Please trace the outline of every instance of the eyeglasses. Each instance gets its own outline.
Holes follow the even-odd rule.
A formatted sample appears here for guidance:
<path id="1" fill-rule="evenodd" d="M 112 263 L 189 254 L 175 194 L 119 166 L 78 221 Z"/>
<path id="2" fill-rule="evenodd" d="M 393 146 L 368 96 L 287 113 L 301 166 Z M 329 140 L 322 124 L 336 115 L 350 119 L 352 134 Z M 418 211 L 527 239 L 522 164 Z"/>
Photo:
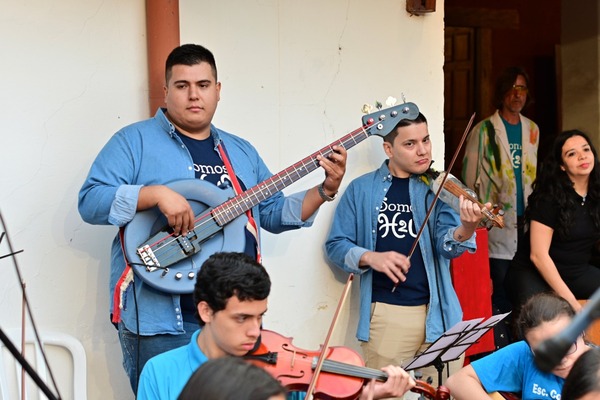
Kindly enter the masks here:
<path id="1" fill-rule="evenodd" d="M 577 351 L 578 345 L 578 340 L 576 340 L 571 346 L 565 355 L 565 356 L 573 354 Z"/>
<path id="2" fill-rule="evenodd" d="M 528 89 L 527 86 L 523 85 L 513 85 L 511 90 L 517 94 L 526 94 L 528 93 Z"/>

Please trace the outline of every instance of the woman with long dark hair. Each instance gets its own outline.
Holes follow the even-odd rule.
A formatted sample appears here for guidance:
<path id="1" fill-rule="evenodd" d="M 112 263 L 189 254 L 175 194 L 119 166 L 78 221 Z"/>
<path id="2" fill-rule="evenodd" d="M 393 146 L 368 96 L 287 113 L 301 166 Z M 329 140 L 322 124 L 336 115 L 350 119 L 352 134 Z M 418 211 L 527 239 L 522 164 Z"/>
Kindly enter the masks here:
<path id="1" fill-rule="evenodd" d="M 505 281 L 506 290 L 511 294 L 514 309 L 517 313 L 520 307 L 533 294 L 546 291 L 554 291 L 569 302 L 576 311 L 580 310 L 581 306 L 577 300 L 589 298 L 600 285 L 600 268 L 591 264 L 592 253 L 600 237 L 600 167 L 597 153 L 589 137 L 580 130 L 569 130 L 558 135 L 555 140 L 552 151 L 545 160 L 537 175 L 525 214 L 525 221 L 529 224 L 528 239 L 522 242 L 512 263 Z"/>

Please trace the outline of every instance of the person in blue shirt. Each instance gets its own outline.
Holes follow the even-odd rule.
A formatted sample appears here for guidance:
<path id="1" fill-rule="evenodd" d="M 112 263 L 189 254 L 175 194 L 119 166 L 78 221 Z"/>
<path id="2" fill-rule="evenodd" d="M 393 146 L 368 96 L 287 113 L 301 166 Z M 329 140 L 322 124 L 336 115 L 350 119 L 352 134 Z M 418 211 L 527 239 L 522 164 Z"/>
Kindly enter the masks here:
<path id="1" fill-rule="evenodd" d="M 187 345 L 160 354 L 150 359 L 143 368 L 140 378 L 137 396 L 137 400 L 176 400 L 195 370 L 209 360 L 230 356 L 241 357 L 254 350 L 260 340 L 263 317 L 267 311 L 271 282 L 266 269 L 253 258 L 243 253 L 215 253 L 206 260 L 199 271 L 194 291 L 194 296 L 200 329 L 196 331 Z M 403 394 L 414 386 L 415 382 L 402 368 L 391 365 L 381 369 L 388 375 L 387 381 L 368 382 L 368 390 L 362 389 L 361 398 L 380 399 Z M 227 381 L 220 384 L 227 385 Z"/>
<path id="2" fill-rule="evenodd" d="M 325 245 L 327 255 L 334 265 L 350 273 L 360 275 L 360 313 L 356 337 L 361 343 L 367 366 L 377 368 L 389 364 L 401 364 L 424 350 L 447 330 L 462 319 L 461 307 L 452 285 L 449 267 L 450 261 L 464 252 L 476 250 L 475 231 L 484 214 L 476 204 L 459 196 L 460 215 L 444 202 L 437 202 L 409 260 L 408 256 L 435 196 L 423 174 L 429 169 L 432 162 L 432 147 L 426 118 L 421 112 L 415 120 L 404 119 L 384 139 L 383 147 L 388 157 L 379 168 L 352 181 L 343 195 L 336 209 L 330 232 Z M 431 377 L 437 382 L 438 372 L 432 367 L 423 371 L 424 376 Z"/>
<path id="3" fill-rule="evenodd" d="M 446 384 L 453 397 L 458 400 L 489 400 L 489 392 L 506 392 L 519 394 L 522 400 L 546 399 L 545 398 L 560 400 L 564 381 L 576 360 L 589 349 L 581 335 L 573 344 L 559 364 L 550 372 L 542 372 L 535 364 L 535 351 L 542 342 L 558 334 L 568 326 L 576 312 L 569 302 L 551 291 L 532 296 L 524 305 L 516 321 L 520 336 L 523 340 L 515 342 L 494 352 L 487 356 L 475 361 L 449 377 Z"/>
<path id="4" fill-rule="evenodd" d="M 90 224 L 112 225 L 122 228 L 130 222 L 139 211 L 157 208 L 164 216 L 175 235 L 186 234 L 194 228 L 194 212 L 185 196 L 165 185 L 183 179 L 201 179 L 214 184 L 218 188 L 237 187 L 246 190 L 273 176 L 255 149 L 248 141 L 217 128 L 211 123 L 220 98 L 221 84 L 217 79 L 217 69 L 213 54 L 206 48 L 192 43 L 176 47 L 166 59 L 165 108 L 159 108 L 154 117 L 125 127 L 116 133 L 98 154 L 80 191 L 78 207 L 82 219 Z M 124 258 L 121 238 L 118 234 L 112 242 L 110 278 L 110 312 L 113 323 L 118 327 L 123 356 L 123 364 L 135 393 L 139 372 L 150 357 L 188 342 L 196 326 L 193 316 L 195 311 L 191 294 L 175 294 L 155 289 L 134 276 Z M 318 157 L 320 166 L 325 170 L 325 180 L 315 188 L 285 196 L 280 191 L 251 209 L 254 225 L 249 225 L 242 234 L 246 252 L 255 256 L 259 253 L 258 239 L 260 228 L 276 233 L 311 225 L 320 206 L 335 197 L 345 171 L 346 151 L 340 146 L 333 146 L 333 153 L 327 157 Z"/>

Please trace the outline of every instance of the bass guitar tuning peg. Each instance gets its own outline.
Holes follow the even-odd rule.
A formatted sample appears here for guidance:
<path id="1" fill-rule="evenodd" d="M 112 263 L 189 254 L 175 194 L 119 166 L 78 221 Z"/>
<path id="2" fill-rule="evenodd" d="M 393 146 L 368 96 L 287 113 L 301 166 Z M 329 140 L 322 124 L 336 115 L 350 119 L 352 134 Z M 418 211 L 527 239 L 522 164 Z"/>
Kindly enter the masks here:
<path id="1" fill-rule="evenodd" d="M 362 106 L 361 111 L 365 114 L 369 114 L 373 110 L 373 106 L 370 104 L 366 103 Z"/>

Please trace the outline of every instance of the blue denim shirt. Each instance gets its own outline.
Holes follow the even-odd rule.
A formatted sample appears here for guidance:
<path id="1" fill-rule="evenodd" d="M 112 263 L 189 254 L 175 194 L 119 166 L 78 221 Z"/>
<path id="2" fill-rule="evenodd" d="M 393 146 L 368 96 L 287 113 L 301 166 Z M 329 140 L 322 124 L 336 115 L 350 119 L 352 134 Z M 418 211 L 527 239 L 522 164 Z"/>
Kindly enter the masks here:
<path id="1" fill-rule="evenodd" d="M 79 193 L 79 211 L 84 221 L 93 224 L 124 226 L 135 217 L 139 192 L 142 186 L 163 184 L 178 180 L 195 178 L 192 157 L 176 132 L 175 128 L 166 117 L 163 110 L 159 109 L 153 118 L 135 123 L 120 130 L 111 138 L 97 156 Z M 135 279 L 135 291 L 138 309 L 140 335 L 184 333 L 180 303 L 180 296 L 158 291 L 150 287 L 140 279 Z M 252 208 L 258 226 L 274 233 L 311 225 L 317 213 L 305 221 L 301 220 L 302 202 L 306 191 L 285 196 L 280 192 Z M 249 188 L 267 179 L 272 175 L 254 147 L 245 140 L 211 126 L 211 132 L 215 142 L 215 149 L 220 140 L 224 144 L 238 180 Z M 113 309 L 113 293 L 115 285 L 126 267 L 118 234 L 112 242 L 110 283 L 110 310 Z M 131 284 L 126 293 L 121 318 L 126 327 L 134 333 L 137 329 L 137 320 L 133 292 Z"/>
<path id="2" fill-rule="evenodd" d="M 336 210 L 331 229 L 325 246 L 327 255 L 333 264 L 347 272 L 360 275 L 360 308 L 357 335 L 358 340 L 369 341 L 371 300 L 372 296 L 372 268 L 359 268 L 359 261 L 363 253 L 376 249 L 377 229 L 377 219 L 383 199 L 393 182 L 386 160 L 379 169 L 358 178 L 351 182 L 341 198 Z M 450 259 L 459 256 L 466 250 L 472 252 L 476 250 L 475 235 L 462 243 L 454 240 L 453 233 L 460 224 L 459 215 L 444 202 L 438 201 L 419 240 L 430 290 L 430 299 L 426 320 L 426 342 L 433 342 L 444 332 L 462 319 L 462 311 L 452 284 L 449 267 Z M 434 196 L 427 185 L 417 176 L 411 176 L 409 183 L 409 193 L 413 209 L 414 227 L 421 227 Z"/>

